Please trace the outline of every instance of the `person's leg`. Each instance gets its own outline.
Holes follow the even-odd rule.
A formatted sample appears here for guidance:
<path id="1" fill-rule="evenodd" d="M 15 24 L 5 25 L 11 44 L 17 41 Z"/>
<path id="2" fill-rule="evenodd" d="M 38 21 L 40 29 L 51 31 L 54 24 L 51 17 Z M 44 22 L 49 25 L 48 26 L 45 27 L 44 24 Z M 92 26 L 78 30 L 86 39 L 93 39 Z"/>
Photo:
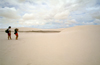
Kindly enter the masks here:
<path id="1" fill-rule="evenodd" d="M 9 37 L 11 40 L 11 33 L 9 33 Z"/>
<path id="2" fill-rule="evenodd" d="M 9 37 L 8 35 L 8 39 L 9 41 Z"/>
<path id="3" fill-rule="evenodd" d="M 16 35 L 16 40 L 18 40 L 18 35 Z"/>
<path id="4" fill-rule="evenodd" d="M 11 36 L 10 34 L 10 39 L 12 39 Z"/>
<path id="5" fill-rule="evenodd" d="M 8 34 L 8 41 L 9 39 L 9 32 Z"/>
<path id="6" fill-rule="evenodd" d="M 18 33 L 16 33 L 16 40 L 18 40 Z"/>

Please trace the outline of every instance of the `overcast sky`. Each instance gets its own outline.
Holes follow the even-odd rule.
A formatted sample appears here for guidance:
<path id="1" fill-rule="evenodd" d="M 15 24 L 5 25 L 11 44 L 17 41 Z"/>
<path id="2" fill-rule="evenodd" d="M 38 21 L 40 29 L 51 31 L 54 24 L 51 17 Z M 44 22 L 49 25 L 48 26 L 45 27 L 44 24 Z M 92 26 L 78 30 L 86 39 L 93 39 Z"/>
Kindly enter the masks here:
<path id="1" fill-rule="evenodd" d="M 0 28 L 7 28 L 9 25 L 13 27 L 26 27 L 41 28 L 45 29 L 46 28 L 50 29 L 51 28 L 64 28 L 76 26 L 81 25 L 100 25 L 100 0 L 0 0 Z"/>

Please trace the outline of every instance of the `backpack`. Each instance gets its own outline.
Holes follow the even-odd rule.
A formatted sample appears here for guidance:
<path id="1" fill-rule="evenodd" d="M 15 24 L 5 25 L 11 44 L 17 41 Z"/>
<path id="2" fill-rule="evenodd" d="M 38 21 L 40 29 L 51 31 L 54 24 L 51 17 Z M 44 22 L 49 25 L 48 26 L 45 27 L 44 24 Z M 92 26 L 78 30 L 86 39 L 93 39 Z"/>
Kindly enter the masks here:
<path id="1" fill-rule="evenodd" d="M 15 30 L 14 34 L 18 33 L 17 32 L 15 28 L 14 32 Z"/>
<path id="2" fill-rule="evenodd" d="M 5 32 L 8 33 L 9 33 L 8 29 L 6 29 Z"/>

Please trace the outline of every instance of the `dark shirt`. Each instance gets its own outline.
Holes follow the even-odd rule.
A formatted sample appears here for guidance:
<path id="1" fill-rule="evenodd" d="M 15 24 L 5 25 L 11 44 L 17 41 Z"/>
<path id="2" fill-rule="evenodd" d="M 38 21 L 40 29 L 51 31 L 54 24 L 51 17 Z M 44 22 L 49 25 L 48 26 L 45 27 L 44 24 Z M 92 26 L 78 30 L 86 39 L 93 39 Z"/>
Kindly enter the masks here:
<path id="1" fill-rule="evenodd" d="M 16 29 L 14 34 L 18 33 L 17 32 Z"/>

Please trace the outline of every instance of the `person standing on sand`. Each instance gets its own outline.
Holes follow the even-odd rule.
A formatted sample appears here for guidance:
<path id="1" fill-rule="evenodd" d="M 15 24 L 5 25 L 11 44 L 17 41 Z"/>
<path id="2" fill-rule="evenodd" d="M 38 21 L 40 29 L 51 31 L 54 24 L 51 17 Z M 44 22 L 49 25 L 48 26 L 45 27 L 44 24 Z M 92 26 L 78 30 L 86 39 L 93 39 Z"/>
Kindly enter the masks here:
<path id="1" fill-rule="evenodd" d="M 8 29 L 8 41 L 10 37 L 11 40 L 11 26 L 9 26 Z"/>
<path id="2" fill-rule="evenodd" d="M 16 28 L 14 33 L 16 36 L 16 40 L 18 40 L 18 28 Z"/>

